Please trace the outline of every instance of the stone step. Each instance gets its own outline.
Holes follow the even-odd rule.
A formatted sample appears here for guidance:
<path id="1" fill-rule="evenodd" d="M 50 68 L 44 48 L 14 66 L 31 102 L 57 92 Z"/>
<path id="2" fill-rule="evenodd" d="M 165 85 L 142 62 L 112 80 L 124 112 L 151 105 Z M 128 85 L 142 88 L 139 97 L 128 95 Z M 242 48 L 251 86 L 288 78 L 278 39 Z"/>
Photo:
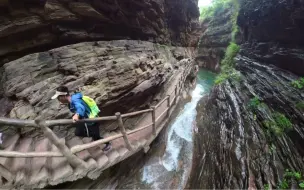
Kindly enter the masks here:
<path id="1" fill-rule="evenodd" d="M 109 160 L 107 156 L 104 154 L 102 155 L 101 155 L 97 161 L 97 165 L 96 169 L 91 171 L 91 172 L 88 173 L 88 177 L 91 179 L 95 179 L 99 177 L 103 168 L 108 164 L 109 164 Z"/>
<path id="2" fill-rule="evenodd" d="M 69 148 L 70 148 L 77 145 L 82 145 L 83 143 L 82 139 L 81 139 L 78 137 L 73 137 L 73 138 L 67 141 L 67 143 L 66 143 Z M 85 161 L 88 161 L 89 158 L 91 158 L 91 156 L 89 152 L 87 151 L 89 150 L 85 150 L 77 153 L 75 154 L 81 159 Z"/>
<path id="3" fill-rule="evenodd" d="M 131 154 L 131 150 L 130 152 L 127 148 L 123 147 L 120 147 L 122 148 L 117 149 L 117 151 L 119 154 L 122 160 L 129 156 Z"/>
<path id="4" fill-rule="evenodd" d="M 3 144 L 5 152 L 6 151 L 14 151 L 15 148 L 17 144 L 20 137 L 20 134 L 19 136 L 18 134 L 8 138 L 8 140 L 6 140 Z M 10 163 L 12 160 L 12 158 L 2 157 L 0 157 L 0 164 L 7 168 L 10 172 Z M 9 167 L 6 167 L 7 166 Z"/>
<path id="5" fill-rule="evenodd" d="M 143 147 L 146 145 L 147 141 L 148 140 L 144 138 L 139 140 L 140 146 L 144 146 Z"/>
<path id="6" fill-rule="evenodd" d="M 27 177 L 28 178 L 26 174 L 29 173 L 30 169 L 31 169 L 30 160 L 31 158 L 13 158 L 12 164 L 10 168 L 11 173 L 15 173 L 15 184 L 23 184 L 28 181 Z M 21 138 L 16 148 L 16 151 L 26 153 L 24 152 L 29 152 L 31 147 L 32 141 L 34 139 L 30 138 L 23 138 L 22 140 Z"/>
<path id="7" fill-rule="evenodd" d="M 88 151 L 93 159 L 97 161 L 102 154 L 103 156 L 103 152 L 101 148 L 99 147 L 102 146 L 103 148 L 103 145 L 102 145 L 88 149 Z M 82 139 L 84 144 L 86 144 L 92 142 L 91 138 L 84 138 Z"/>
<path id="8" fill-rule="evenodd" d="M 120 160 L 120 155 L 117 151 L 116 149 L 114 149 L 110 150 L 107 154 L 106 152 L 106 155 L 107 156 L 109 160 L 108 164 L 103 168 L 108 168 L 115 164 L 115 163 L 119 158 Z"/>
<path id="9" fill-rule="evenodd" d="M 72 175 L 73 175 L 73 169 L 65 157 L 52 157 L 51 160 L 50 168 L 52 172 L 51 172 L 52 174 L 50 178 L 49 182 L 51 185 L 55 184 L 62 183 L 66 180 L 65 179 Z M 59 151 L 55 145 L 52 145 L 52 151 Z M 65 143 L 65 139 L 60 139 L 63 140 Z"/>
<path id="10" fill-rule="evenodd" d="M 52 158 L 42 157 L 40 158 L 33 158 L 32 163 L 31 173 L 31 177 L 28 183 L 29 185 L 40 183 L 46 183 L 48 178 L 49 174 L 47 166 L 47 160 Z M 37 142 L 35 148 L 35 152 L 44 152 L 49 151 L 50 143 L 47 137 L 44 139 Z"/>
<path id="11" fill-rule="evenodd" d="M 82 151 L 78 153 L 75 154 L 78 156 L 78 157 L 86 162 L 87 162 L 88 166 L 88 170 L 93 170 L 97 167 L 97 163 L 93 157 L 91 155 L 88 150 L 83 150 L 85 151 Z M 83 144 L 83 140 L 81 138 L 77 137 L 73 137 L 72 139 L 68 140 L 66 144 L 70 148 L 77 145 L 81 145 Z"/>

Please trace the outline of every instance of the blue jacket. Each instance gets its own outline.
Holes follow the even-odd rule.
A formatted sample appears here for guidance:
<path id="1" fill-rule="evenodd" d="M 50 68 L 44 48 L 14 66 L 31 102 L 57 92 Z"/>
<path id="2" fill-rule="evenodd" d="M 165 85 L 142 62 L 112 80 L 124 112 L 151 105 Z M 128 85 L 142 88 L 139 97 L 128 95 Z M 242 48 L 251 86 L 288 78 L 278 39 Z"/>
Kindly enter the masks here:
<path id="1" fill-rule="evenodd" d="M 89 118 L 90 113 L 90 109 L 86 103 L 82 100 L 83 95 L 80 93 L 75 93 L 75 94 L 71 96 L 71 102 L 69 106 L 70 111 L 76 114 L 76 113 L 79 114 L 80 118 L 80 119 Z"/>

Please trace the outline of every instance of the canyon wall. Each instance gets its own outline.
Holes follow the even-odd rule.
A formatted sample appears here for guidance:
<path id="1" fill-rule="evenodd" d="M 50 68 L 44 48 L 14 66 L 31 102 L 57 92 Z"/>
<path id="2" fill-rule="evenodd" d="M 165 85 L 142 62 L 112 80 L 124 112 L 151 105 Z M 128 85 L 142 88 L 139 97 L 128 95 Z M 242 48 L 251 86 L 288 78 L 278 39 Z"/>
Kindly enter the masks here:
<path id="1" fill-rule="evenodd" d="M 229 7 L 221 9 L 222 10 L 216 12 L 212 18 L 208 18 L 202 21 L 202 28 L 204 29 L 199 41 L 198 49 L 198 53 L 196 59 L 196 61 L 200 67 L 216 72 L 220 72 L 220 63 L 225 54 L 225 51 L 231 40 L 232 36 L 231 34 L 233 25 L 231 18 L 234 11 L 236 11 L 233 6 L 229 6 Z"/>
<path id="2" fill-rule="evenodd" d="M 166 89 L 176 74 L 193 61 L 194 55 L 194 48 L 198 41 L 199 30 L 197 0 L 147 0 L 143 1 L 127 0 L 94 1 L 84 0 L 79 1 L 65 0 L 46 0 L 38 1 L 32 0 L 18 1 L 10 0 L 0 2 L 0 61 L 0 76 L 1 80 L 0 89 L 0 101 L 1 105 L 0 116 L 24 119 L 52 119 L 67 118 L 71 116 L 67 108 L 49 99 L 59 85 L 67 85 L 72 92 L 80 91 L 96 100 L 101 109 L 101 116 L 112 115 L 119 111 L 123 113 L 147 108 L 161 99 Z M 113 130 L 117 128 L 116 124 L 108 123 L 103 125 L 103 130 Z M 125 121 L 127 126 L 133 127 L 138 119 L 134 118 L 129 121 Z M 1 131 L 8 134 L 12 128 L 3 125 Z M 21 133 L 29 132 L 22 129 Z M 62 134 L 61 129 L 58 134 Z"/>
<path id="3" fill-rule="evenodd" d="M 79 42 L 88 41 L 117 40 L 126 39 L 141 40 L 176 46 L 196 46 L 197 42 L 197 36 L 192 34 L 199 28 L 198 20 L 199 12 L 197 6 L 197 0 L 147 0 L 143 1 L 131 0 L 107 0 L 103 1 L 95 0 L 82 0 L 78 1 L 68 0 L 28 0 L 22 1 L 8 0 L 0 6 L 0 38 L 1 42 L 0 49 L 0 61 L 4 63 L 31 53 L 43 51 L 62 46 Z"/>
<path id="4" fill-rule="evenodd" d="M 239 78 L 230 78 L 215 86 L 210 95 L 201 101 L 197 109 L 198 111 L 197 123 L 199 131 L 195 141 L 196 152 L 194 158 L 193 172 L 188 185 L 189 188 L 232 188 L 241 189 L 284 188 L 299 188 L 300 180 L 286 175 L 286 170 L 294 172 L 304 172 L 304 166 L 303 158 L 304 128 L 303 87 L 294 83 L 301 83 L 298 78 L 304 74 L 303 46 L 304 34 L 303 24 L 304 20 L 304 2 L 299 0 L 290 1 L 286 0 L 279 1 L 271 0 L 255 0 L 249 1 L 241 0 L 237 23 L 239 27 L 239 33 L 236 41 L 240 46 L 240 53 L 234 58 L 235 68 L 241 74 Z M 214 59 L 210 55 L 208 59 Z M 210 63 L 214 67 L 215 63 Z M 218 38 L 223 37 L 219 34 Z M 229 41 L 228 37 L 224 39 Z"/>

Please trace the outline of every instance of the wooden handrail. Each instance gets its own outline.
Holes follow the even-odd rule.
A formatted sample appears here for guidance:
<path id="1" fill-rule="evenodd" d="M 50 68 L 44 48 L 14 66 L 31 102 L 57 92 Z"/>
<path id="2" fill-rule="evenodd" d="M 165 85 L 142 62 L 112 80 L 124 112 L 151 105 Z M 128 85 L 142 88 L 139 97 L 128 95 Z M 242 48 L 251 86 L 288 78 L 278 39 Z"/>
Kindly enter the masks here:
<path id="1" fill-rule="evenodd" d="M 168 96 L 165 97 L 167 98 L 165 98 L 161 101 L 155 106 L 157 108 L 161 106 L 168 98 Z"/>
<path id="2" fill-rule="evenodd" d="M 69 148 L 65 145 L 65 143 L 61 141 L 53 131 L 49 128 L 47 126 L 45 122 L 45 121 L 36 120 L 35 123 L 36 121 L 37 126 L 39 126 L 44 133 L 44 134 L 50 141 L 50 142 L 54 144 L 58 149 L 66 158 L 69 163 L 75 168 L 81 167 L 83 168 L 87 168 L 87 163 L 72 153 Z"/>
<path id="3" fill-rule="evenodd" d="M 114 116 L 108 116 L 104 117 L 100 117 L 89 119 L 83 119 L 76 122 L 77 123 L 91 123 L 89 122 L 94 123 L 104 121 L 115 121 L 116 119 L 116 117 Z M 76 123 L 73 120 L 69 119 L 61 119 L 59 120 L 47 120 L 46 122 L 47 126 L 66 125 L 73 124 Z"/>
<path id="4" fill-rule="evenodd" d="M 145 109 L 147 110 L 143 110 L 135 112 L 124 114 L 120 115 L 123 117 L 121 118 L 129 117 L 142 114 L 145 113 L 152 112 L 152 109 Z"/>
<path id="5" fill-rule="evenodd" d="M 166 108 L 164 112 L 162 114 L 161 113 L 159 117 L 157 117 L 156 121 L 157 121 L 171 108 Z"/>
<path id="6" fill-rule="evenodd" d="M 110 121 L 117 120 L 121 130 L 121 134 L 114 135 L 107 138 L 85 144 L 81 145 L 76 145 L 70 149 L 57 137 L 53 131 L 48 128 L 49 126 L 64 125 L 73 124 L 73 120 L 66 119 L 42 121 L 26 120 L 7 118 L 0 117 L 0 124 L 9 125 L 19 127 L 28 127 L 41 128 L 47 138 L 57 147 L 60 152 L 29 152 L 25 153 L 13 151 L 0 151 L 0 157 L 17 157 L 21 158 L 40 157 L 66 157 L 72 166 L 76 167 L 80 166 L 87 167 L 87 163 L 77 157 L 75 154 L 82 151 L 114 140 L 123 137 L 126 143 L 128 149 L 133 149 L 128 139 L 128 135 L 132 134 L 145 129 L 151 126 L 153 126 L 152 130 L 154 135 L 156 135 L 156 122 L 167 112 L 169 112 L 170 108 L 176 103 L 178 95 L 177 94 L 178 90 L 180 94 L 183 87 L 183 81 L 186 80 L 188 74 L 191 70 L 191 66 L 189 66 L 189 69 L 186 68 L 174 90 L 171 94 L 174 92 L 175 94 L 171 101 L 170 95 L 167 96 L 155 106 L 153 106 L 149 109 L 133 112 L 125 114 L 117 114 L 114 116 L 100 117 L 92 119 L 86 119 L 78 121 L 77 123 L 97 122 L 106 121 Z M 129 117 L 149 112 L 153 113 L 152 114 L 152 123 L 148 125 L 126 132 L 123 123 L 122 118 Z M 160 115 L 155 119 L 156 109 L 162 105 L 168 99 L 167 108 Z M 0 165 L 0 176 L 4 170 L 2 165 Z M 5 176 L 1 175 L 7 178 L 11 178 L 10 173 Z"/>
<path id="7" fill-rule="evenodd" d="M 0 157 L 8 157 L 12 158 L 14 157 L 19 158 L 23 158 L 40 157 L 63 157 L 63 154 L 59 152 L 28 152 L 25 153 L 16 151 L 5 151 L 1 150 L 0 153 Z"/>
<path id="8" fill-rule="evenodd" d="M 0 124 L 7 125 L 9 125 L 19 127 L 30 127 L 39 128 L 39 125 L 38 127 L 34 120 L 23 120 L 19 119 L 9 118 L 0 117 Z"/>
<path id="9" fill-rule="evenodd" d="M 150 124 L 149 124 L 145 126 L 141 127 L 131 131 L 127 132 L 128 135 L 132 134 L 145 129 L 153 125 L 152 123 Z"/>

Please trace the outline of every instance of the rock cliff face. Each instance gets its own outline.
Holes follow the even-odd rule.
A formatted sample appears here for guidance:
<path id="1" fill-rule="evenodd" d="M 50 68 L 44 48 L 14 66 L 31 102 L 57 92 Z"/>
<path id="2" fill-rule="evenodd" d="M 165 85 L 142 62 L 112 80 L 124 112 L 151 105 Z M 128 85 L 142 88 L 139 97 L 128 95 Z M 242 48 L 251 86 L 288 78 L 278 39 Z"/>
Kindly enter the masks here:
<path id="1" fill-rule="evenodd" d="M 284 187 L 284 178 L 287 182 L 287 188 L 298 188 L 299 181 L 294 178 L 288 178 L 284 173 L 286 169 L 296 172 L 304 172 L 304 166 L 303 160 L 304 154 L 303 146 L 304 138 L 304 131 L 303 88 L 293 86 L 292 82 L 298 80 L 300 76 L 304 74 L 303 47 L 303 26 L 304 2 L 299 0 L 289 1 L 285 0 L 277 1 L 251 0 L 253 1 L 241 1 L 238 22 L 240 33 L 238 42 L 241 46 L 241 51 L 235 59 L 236 64 L 235 69 L 241 72 L 240 80 L 230 79 L 216 86 L 210 95 L 201 101 L 198 111 L 197 123 L 199 130 L 195 143 L 196 148 L 194 168 L 201 168 L 193 172 L 188 188 L 234 188 L 238 189 L 255 188 L 261 189 L 265 187 L 280 188 Z"/>
<path id="2" fill-rule="evenodd" d="M 2 69 L 1 96 L 1 102 L 7 106 L 1 108 L 1 116 L 7 116 L 15 118 L 28 119 L 52 119 L 65 118 L 70 115 L 69 110 L 60 106 L 58 101 L 51 101 L 50 99 L 54 92 L 56 87 L 60 85 L 66 85 L 72 91 L 80 91 L 96 100 L 102 111 L 102 115 L 113 115 L 118 111 L 125 113 L 129 111 L 135 111 L 147 108 L 155 101 L 155 104 L 161 97 L 162 89 L 169 85 L 170 79 L 176 71 L 191 63 L 194 52 L 192 48 L 184 48 L 170 47 L 154 44 L 150 42 L 121 40 L 122 41 L 96 42 L 88 42 L 71 45 L 39 53 L 32 54 L 11 62 L 5 64 Z M 113 126 L 108 128 L 113 130 Z"/>
<path id="3" fill-rule="evenodd" d="M 229 6 L 221 9 L 214 14 L 214 17 L 205 19 L 201 24 L 203 25 L 203 33 L 200 38 L 196 60 L 199 66 L 210 70 L 216 72 L 220 72 L 220 63 L 222 58 L 224 57 L 225 51 L 230 42 L 232 38 L 232 34 L 231 36 L 233 25 L 232 19 L 233 14 L 236 10 L 233 6 Z"/>
<path id="4" fill-rule="evenodd" d="M 162 89 L 166 88 L 174 74 L 192 61 L 193 55 L 193 47 L 198 43 L 198 15 L 197 0 L 147 0 L 143 1 L 131 0 L 116 0 L 96 1 L 83 0 L 79 1 L 65 0 L 27 0 L 23 1 L 3 0 L 0 4 L 0 62 L 0 101 L 1 105 L 0 116 L 28 119 L 42 118 L 47 119 L 65 118 L 69 116 L 69 111 L 59 106 L 58 102 L 49 100 L 57 85 L 67 85 L 72 91 L 81 91 L 94 98 L 101 107 L 102 115 L 111 115 L 118 111 L 124 112 L 146 108 L 154 102 L 162 98 Z M 106 128 L 111 130 L 116 127 L 110 124 Z"/>
<path id="5" fill-rule="evenodd" d="M 199 26 L 197 21 L 199 14 L 197 6 L 197 0 L 147 0 L 143 1 L 133 0 L 107 0 L 103 1 L 95 0 L 82 0 L 78 1 L 68 0 L 30 0 L 20 1 L 9 0 L 0 2 L 0 38 L 1 42 L 0 49 L 0 59 L 2 63 L 7 62 L 24 55 L 35 52 L 48 50 L 49 49 L 79 42 L 88 41 L 128 39 L 142 40 L 164 44 L 171 44 L 175 46 L 196 46 L 197 42 L 197 37 L 193 34 Z"/>

